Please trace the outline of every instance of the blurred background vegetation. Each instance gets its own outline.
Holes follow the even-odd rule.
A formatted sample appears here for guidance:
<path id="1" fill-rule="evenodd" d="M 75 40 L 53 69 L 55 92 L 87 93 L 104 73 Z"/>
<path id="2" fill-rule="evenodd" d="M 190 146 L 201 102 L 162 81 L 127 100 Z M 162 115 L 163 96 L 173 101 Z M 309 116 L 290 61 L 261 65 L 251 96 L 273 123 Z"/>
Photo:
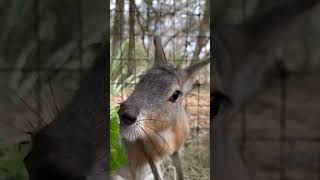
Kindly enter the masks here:
<path id="1" fill-rule="evenodd" d="M 0 179 L 5 180 L 21 180 L 28 179 L 22 161 L 29 149 L 29 145 L 30 137 L 27 133 L 46 123 L 50 122 L 57 113 L 56 106 L 60 108 L 65 104 L 77 87 L 78 80 L 82 73 L 92 62 L 96 54 L 93 43 L 101 43 L 106 32 L 106 11 L 105 4 L 99 0 L 86 1 L 78 0 L 31 0 L 27 1 L 15 0 L 0 0 L 0 111 L 1 115 L 0 122 Z M 38 114 L 43 117 L 45 122 L 35 123 L 39 121 Z"/>

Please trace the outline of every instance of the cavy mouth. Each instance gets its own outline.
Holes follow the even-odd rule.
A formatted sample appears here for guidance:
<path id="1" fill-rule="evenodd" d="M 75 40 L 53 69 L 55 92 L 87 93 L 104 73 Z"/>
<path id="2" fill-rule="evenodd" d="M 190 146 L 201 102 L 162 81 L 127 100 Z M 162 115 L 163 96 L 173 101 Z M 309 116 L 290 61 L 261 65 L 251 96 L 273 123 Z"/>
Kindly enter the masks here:
<path id="1" fill-rule="evenodd" d="M 128 117 L 125 115 L 120 116 L 120 134 L 123 139 L 127 141 L 132 142 L 138 139 L 142 139 L 145 135 L 146 134 L 145 127 L 145 116 L 140 113 L 137 118 L 133 121 L 132 121 L 131 117 Z"/>
<path id="2" fill-rule="evenodd" d="M 142 137 L 144 133 L 144 128 L 141 123 L 137 122 L 129 126 L 127 125 L 120 125 L 120 134 L 122 138 L 123 139 L 129 142 L 132 142 L 138 139 L 142 138 Z"/>
<path id="3" fill-rule="evenodd" d="M 123 139 L 129 142 L 132 142 L 140 139 L 141 140 L 146 138 L 151 135 L 149 131 L 148 130 L 147 125 L 144 119 L 144 117 L 140 118 L 138 118 L 138 120 L 134 123 L 130 125 L 128 125 L 124 123 L 120 124 L 120 134 Z"/>

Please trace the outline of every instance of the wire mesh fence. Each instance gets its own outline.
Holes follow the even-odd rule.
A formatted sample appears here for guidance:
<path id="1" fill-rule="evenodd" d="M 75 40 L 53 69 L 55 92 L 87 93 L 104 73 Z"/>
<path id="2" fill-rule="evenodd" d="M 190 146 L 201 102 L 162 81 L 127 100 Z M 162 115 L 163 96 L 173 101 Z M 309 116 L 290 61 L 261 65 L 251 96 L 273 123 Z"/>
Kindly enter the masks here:
<path id="1" fill-rule="evenodd" d="M 0 120 L 0 151 L 5 152 L 6 145 L 9 144 L 13 147 L 17 146 L 23 143 L 31 144 L 31 134 L 35 132 L 53 120 L 68 101 L 73 96 L 73 92 L 78 88 L 78 82 L 84 73 L 94 60 L 96 53 L 92 44 L 101 42 L 103 32 L 105 32 L 105 19 L 100 17 L 105 17 L 105 8 L 101 7 L 99 1 L 90 1 L 92 2 L 70 0 L 66 1 L 51 1 L 47 0 L 41 1 L 37 0 L 25 1 L 13 0 L 15 1 L 0 1 L 1 14 L 0 37 L 0 81 L 1 85 L 0 90 L 0 107 L 2 116 Z M 5 155 L 1 157 L 0 179 L 13 179 L 22 180 L 28 177 L 24 169 L 23 160 L 17 158 L 24 156 L 26 152 L 19 147 L 15 156 L 10 150 Z M 16 167 L 12 167 L 5 164 L 7 160 L 11 160 L 10 162 L 16 163 Z M 6 171 L 2 169 L 11 168 Z"/>
<path id="2" fill-rule="evenodd" d="M 263 93 L 259 94 L 250 105 L 244 107 L 241 112 L 236 116 L 232 129 L 233 135 L 237 140 L 241 153 L 245 160 L 252 174 L 256 174 L 256 179 L 268 179 L 287 180 L 308 179 L 312 180 L 319 179 L 319 146 L 318 115 L 319 99 L 318 95 L 314 94 L 318 87 L 317 83 L 319 76 L 319 68 L 318 43 L 315 39 L 319 38 L 319 29 L 316 24 L 319 14 L 319 8 L 314 8 L 311 12 L 303 15 L 299 18 L 296 18 L 291 25 L 286 37 L 279 37 L 281 44 L 279 48 L 283 53 L 278 61 L 283 63 L 279 74 L 271 80 L 269 87 L 265 88 Z M 275 1 L 269 2 L 263 1 L 233 1 L 230 10 L 230 18 L 232 22 L 240 22 L 246 19 L 254 16 L 255 12 L 278 3 Z"/>
<path id="3" fill-rule="evenodd" d="M 0 70 L 4 75 L 2 90 L 4 91 L 3 96 L 9 98 L 9 101 L 22 104 L 18 97 L 24 98 L 35 98 L 36 104 L 35 111 L 39 113 L 44 111 L 40 109 L 43 107 L 40 96 L 43 96 L 44 91 L 48 91 L 48 85 L 54 81 L 59 81 L 53 89 L 68 89 L 72 91 L 76 89 L 76 84 L 80 78 L 84 70 L 88 68 L 96 55 L 90 44 L 101 42 L 102 33 L 104 30 L 102 25 L 89 30 L 88 24 L 88 20 L 102 11 L 93 13 L 90 9 L 95 5 L 87 6 L 89 4 L 79 1 L 75 2 L 61 2 L 39 1 L 35 0 L 28 2 L 17 2 L 19 1 L 5 2 L 1 7 L 8 16 L 3 16 L 2 38 L 1 45 L 1 65 Z M 84 16 L 91 13 L 92 16 L 86 17 Z M 72 8 L 61 9 L 60 7 L 68 7 Z M 24 18 L 19 13 L 27 15 Z M 19 8 L 23 11 L 19 12 Z"/>
<path id="4" fill-rule="evenodd" d="M 163 45 L 167 60 L 176 66 L 181 68 L 186 67 L 192 63 L 200 60 L 209 59 L 210 44 L 209 39 L 210 30 L 209 29 L 209 1 L 201 0 L 190 0 L 182 1 L 178 0 L 140 1 L 112 0 L 110 6 L 111 22 L 110 26 L 111 35 L 110 44 L 111 64 L 110 77 L 111 105 L 117 106 L 129 96 L 140 77 L 146 70 L 152 67 L 154 59 L 153 35 L 160 35 Z M 191 132 L 191 136 L 187 142 L 185 147 L 183 161 L 187 175 L 187 179 L 209 179 L 209 108 L 210 104 L 209 99 L 210 94 L 209 83 L 210 81 L 209 68 L 202 73 L 197 84 L 189 95 L 185 100 L 185 106 L 190 116 Z M 165 166 L 164 175 L 166 179 L 173 179 L 175 172 L 172 165 L 169 162 L 169 166 Z"/>

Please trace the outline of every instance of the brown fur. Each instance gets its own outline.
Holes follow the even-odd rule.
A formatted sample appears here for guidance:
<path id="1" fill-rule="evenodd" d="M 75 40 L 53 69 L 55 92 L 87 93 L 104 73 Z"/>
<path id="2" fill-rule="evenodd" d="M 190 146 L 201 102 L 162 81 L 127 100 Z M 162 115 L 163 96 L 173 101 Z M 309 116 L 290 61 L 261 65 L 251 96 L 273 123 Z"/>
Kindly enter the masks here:
<path id="1" fill-rule="evenodd" d="M 152 159 L 157 160 L 161 159 L 166 156 L 171 155 L 175 151 L 180 150 L 186 139 L 189 134 L 189 125 L 188 118 L 186 114 L 182 114 L 181 120 L 180 118 L 174 127 L 169 127 L 169 129 L 165 130 L 165 134 L 162 139 L 159 134 L 154 133 L 148 136 L 151 139 L 146 139 L 144 145 L 140 141 L 128 142 L 128 156 L 130 163 L 134 162 L 134 166 L 141 166 L 147 164 L 147 159 L 143 151 L 144 146 L 148 145 L 147 146 Z"/>
<path id="2" fill-rule="evenodd" d="M 121 169 L 117 175 L 124 178 L 128 172 L 132 173 L 125 179 L 137 179 L 152 178 L 151 170 L 155 179 L 162 179 L 161 170 L 159 166 L 159 161 L 169 156 L 173 158 L 178 168 L 179 179 L 183 179 L 183 175 L 179 152 L 185 141 L 189 133 L 189 126 L 188 117 L 183 105 L 183 99 L 189 92 L 195 80 L 195 76 L 199 73 L 201 68 L 207 65 L 210 61 L 203 61 L 192 65 L 185 69 L 179 70 L 175 68 L 166 60 L 161 44 L 160 37 L 155 37 L 155 65 L 143 76 L 133 92 L 125 101 L 121 103 L 119 111 L 121 134 L 127 146 L 129 165 Z"/>

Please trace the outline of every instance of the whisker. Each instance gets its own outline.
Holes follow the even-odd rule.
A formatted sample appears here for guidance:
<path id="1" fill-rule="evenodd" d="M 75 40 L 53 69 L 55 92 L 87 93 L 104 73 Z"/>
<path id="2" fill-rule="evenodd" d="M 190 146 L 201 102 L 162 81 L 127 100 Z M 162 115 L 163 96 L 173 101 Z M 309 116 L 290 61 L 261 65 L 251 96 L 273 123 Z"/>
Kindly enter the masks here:
<path id="1" fill-rule="evenodd" d="M 159 154 L 160 159 L 162 159 L 161 154 L 161 153 L 157 147 L 154 143 L 151 138 L 147 133 L 141 126 L 140 128 L 146 135 L 150 141 L 151 143 Z"/>
<path id="2" fill-rule="evenodd" d="M 48 83 L 49 89 L 53 99 L 55 106 L 56 112 L 58 115 L 60 111 L 59 108 L 58 103 L 57 103 L 53 88 L 52 87 L 51 79 L 50 81 L 48 77 Z"/>
<path id="3" fill-rule="evenodd" d="M 37 130 L 35 126 L 33 125 L 32 121 L 27 118 L 26 121 L 29 126 L 30 127 L 32 132 Z"/>
<path id="4" fill-rule="evenodd" d="M 0 123 L 4 125 L 14 129 L 22 133 L 30 135 L 32 133 L 19 128 L 8 122 L 6 122 L 0 121 Z"/>
<path id="5" fill-rule="evenodd" d="M 96 126 L 95 129 L 99 128 L 100 126 L 105 125 L 105 121 L 104 120 Z"/>
<path id="6" fill-rule="evenodd" d="M 147 126 L 146 127 L 154 131 L 156 134 L 157 135 L 162 139 L 171 151 L 172 151 L 172 150 L 167 141 L 165 141 L 167 140 L 163 138 L 165 137 L 163 137 L 153 128 L 151 128 L 153 127 L 148 124 L 144 124 L 146 123 L 143 124 Z"/>
<path id="7" fill-rule="evenodd" d="M 138 180 L 140 179 L 140 177 L 142 169 L 142 165 L 139 165 L 137 162 L 137 166 L 139 166 L 138 176 Z"/>
<path id="8" fill-rule="evenodd" d="M 142 134 L 139 128 L 138 129 L 139 125 L 136 126 L 136 130 L 135 139 L 136 139 L 143 136 L 140 135 Z"/>
<path id="9" fill-rule="evenodd" d="M 142 135 L 142 133 L 138 128 L 137 130 L 137 135 L 140 136 Z M 140 165 L 139 170 L 138 174 L 139 172 L 138 177 L 139 180 L 140 176 L 142 165 Z M 138 162 L 137 165 L 138 167 Z M 140 127 L 139 125 L 138 127 Z M 139 124 L 139 123 L 138 122 L 138 124 Z"/>
<path id="10" fill-rule="evenodd" d="M 147 154 L 146 149 L 144 149 L 145 153 L 145 155 L 146 155 L 149 162 L 149 165 L 155 178 L 156 178 L 156 176 L 157 169 L 155 169 L 156 172 L 154 172 L 154 171 L 153 167 L 154 168 L 151 164 L 152 162 L 155 163 L 155 161 Z M 145 130 L 141 127 L 141 130 L 145 133 L 152 144 L 155 148 L 156 150 L 159 154 L 160 161 L 163 163 L 163 157 L 162 159 L 161 154 L 160 152 L 150 137 Z"/>
<path id="11" fill-rule="evenodd" d="M 144 119 L 142 120 L 141 120 L 144 124 L 147 123 L 149 124 L 151 122 L 158 124 L 156 125 L 164 126 L 169 125 L 170 127 L 171 123 L 170 122 L 164 121 L 160 122 L 162 121 L 155 121 L 148 119 L 150 120 L 146 119 L 147 120 Z"/>
<path id="12" fill-rule="evenodd" d="M 134 129 L 133 127 L 132 131 L 129 131 L 129 139 L 131 140 L 133 135 Z"/>
<path id="13" fill-rule="evenodd" d="M 97 176 L 102 174 L 108 171 L 106 170 L 108 169 L 105 169 L 101 171 L 96 173 L 95 175 L 97 175 Z"/>
<path id="14" fill-rule="evenodd" d="M 41 127 L 42 125 L 42 121 L 44 121 L 44 118 L 39 114 L 41 113 L 39 113 L 33 109 L 31 105 L 30 105 L 20 96 L 19 95 L 16 91 L 12 89 L 12 90 L 19 99 L 28 109 L 30 111 L 36 115 L 40 123 L 39 124 Z"/>
<path id="15" fill-rule="evenodd" d="M 147 118 L 142 119 L 145 120 L 152 121 L 150 120 L 155 121 L 160 121 L 164 123 L 164 122 L 167 123 L 169 123 L 167 121 L 159 119 Z"/>
<path id="16" fill-rule="evenodd" d="M 45 102 L 48 108 L 48 118 L 53 120 L 55 115 L 55 113 L 52 109 L 54 108 L 52 108 L 53 104 L 52 105 L 49 95 L 50 94 L 44 93 L 43 94 L 44 97 L 43 97 L 45 100 Z M 47 125 L 49 122 L 45 121 L 44 121 Z M 51 114 L 51 117 L 49 117 L 50 116 Z"/>
<path id="17" fill-rule="evenodd" d="M 99 158 L 95 160 L 98 161 L 99 161 L 106 157 L 106 156 L 108 152 L 108 150 L 104 150 L 106 151 L 103 151 L 99 157 L 97 157 Z"/>

